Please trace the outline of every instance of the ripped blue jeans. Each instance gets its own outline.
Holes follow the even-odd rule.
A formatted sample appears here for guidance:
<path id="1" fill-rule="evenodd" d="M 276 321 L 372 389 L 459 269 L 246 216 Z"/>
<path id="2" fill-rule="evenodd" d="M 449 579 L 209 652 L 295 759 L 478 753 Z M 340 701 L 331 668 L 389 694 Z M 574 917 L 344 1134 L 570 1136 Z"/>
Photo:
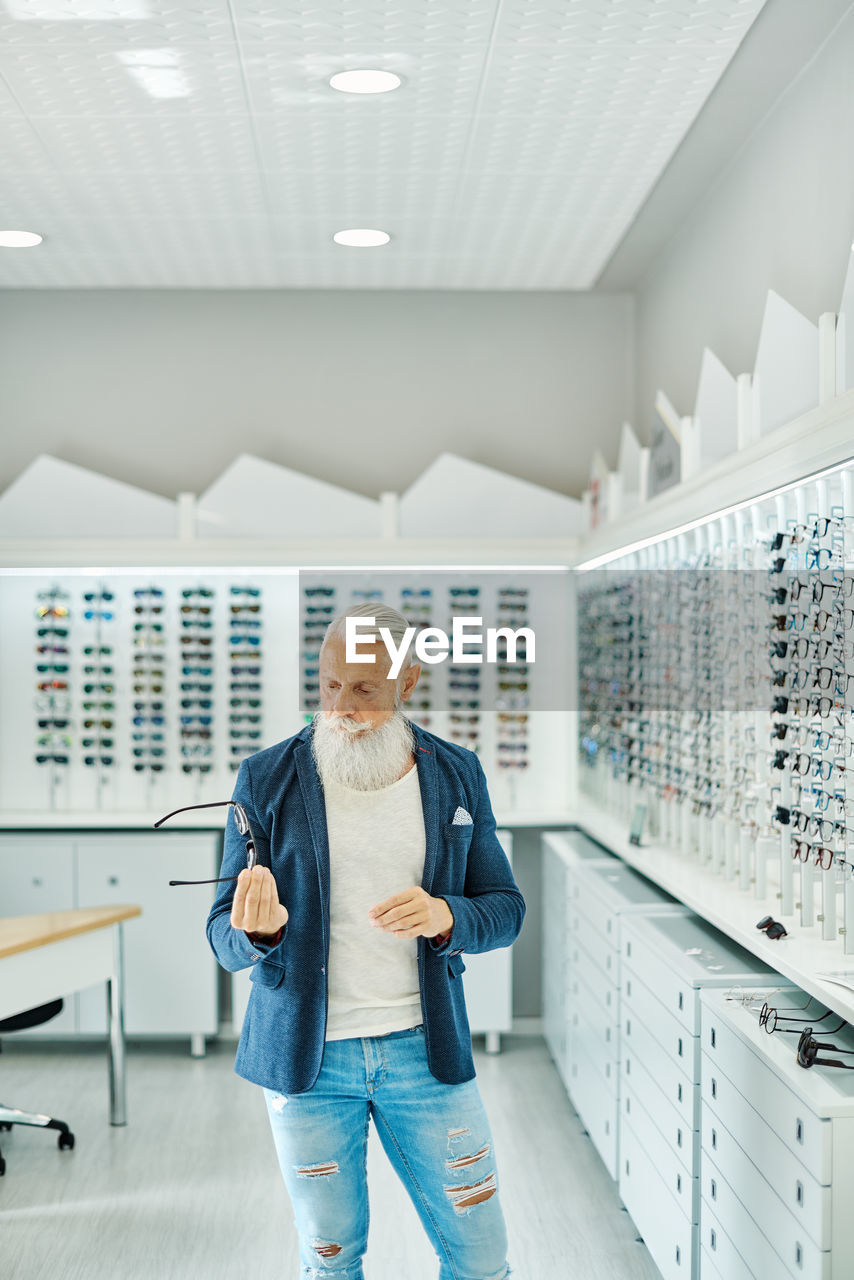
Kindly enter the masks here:
<path id="1" fill-rule="evenodd" d="M 366 1167 L 368 1129 L 371 1115 L 388 1158 L 406 1188 L 439 1259 L 439 1280 L 503 1280 L 511 1274 L 506 1261 L 507 1237 L 498 1195 L 496 1160 L 488 1122 L 475 1079 L 455 1086 L 439 1082 L 428 1069 L 424 1031 L 421 1026 L 380 1036 L 327 1041 L 321 1069 L 313 1088 L 301 1094 L 285 1095 L 264 1089 L 277 1155 L 294 1211 L 299 1236 L 302 1280 L 332 1276 L 348 1280 L 363 1280 L 362 1262 L 368 1239 L 368 1203 Z"/>

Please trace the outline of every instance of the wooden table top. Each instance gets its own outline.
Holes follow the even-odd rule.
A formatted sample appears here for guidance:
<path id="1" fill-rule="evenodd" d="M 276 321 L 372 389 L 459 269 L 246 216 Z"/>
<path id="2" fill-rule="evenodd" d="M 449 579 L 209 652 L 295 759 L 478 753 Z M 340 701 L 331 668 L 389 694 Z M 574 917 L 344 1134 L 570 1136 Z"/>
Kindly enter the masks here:
<path id="1" fill-rule="evenodd" d="M 21 952 L 87 932 L 112 925 L 141 914 L 141 908 L 134 903 L 121 905 L 74 909 L 12 917 L 0 917 L 0 959 Z"/>

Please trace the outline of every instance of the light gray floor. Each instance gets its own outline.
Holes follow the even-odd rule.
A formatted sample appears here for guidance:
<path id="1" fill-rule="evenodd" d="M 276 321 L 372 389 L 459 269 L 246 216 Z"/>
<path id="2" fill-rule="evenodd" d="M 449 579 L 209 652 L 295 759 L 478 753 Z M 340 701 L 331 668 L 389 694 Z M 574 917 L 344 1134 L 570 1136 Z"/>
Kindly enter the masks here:
<path id="1" fill-rule="evenodd" d="M 105 1054 L 102 1045 L 28 1045 L 7 1036 L 0 1059 L 0 1099 L 13 1106 L 47 1112 L 67 1121 L 78 1138 L 74 1152 L 58 1152 L 55 1133 L 21 1128 L 0 1135 L 8 1171 L 0 1181 L 0 1272 L 5 1280 L 246 1280 L 297 1280 L 299 1269 L 295 1229 L 276 1161 L 261 1091 L 233 1074 L 233 1042 L 211 1044 L 206 1060 L 191 1060 L 185 1046 L 130 1044 L 128 1055 L 128 1127 L 108 1126 Z M 658 1272 L 619 1201 L 617 1191 L 576 1116 L 540 1036 L 503 1036 L 501 1055 L 485 1055 L 481 1037 L 475 1040 L 475 1064 L 494 1139 L 514 1280 L 590 1277 L 596 1280 L 660 1280 Z M 409 1200 L 386 1161 L 372 1126 L 368 1162 L 372 1214 L 365 1280 L 435 1280 L 439 1267 Z"/>

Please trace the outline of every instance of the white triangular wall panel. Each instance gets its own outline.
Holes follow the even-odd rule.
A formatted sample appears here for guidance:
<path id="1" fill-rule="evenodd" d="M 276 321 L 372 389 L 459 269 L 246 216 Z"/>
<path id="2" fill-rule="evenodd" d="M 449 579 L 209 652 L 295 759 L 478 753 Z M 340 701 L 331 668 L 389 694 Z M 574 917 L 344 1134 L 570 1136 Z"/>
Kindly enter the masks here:
<path id="1" fill-rule="evenodd" d="M 585 519 L 582 504 L 577 500 L 449 453 L 442 453 L 402 495 L 400 503 L 400 536 L 407 537 L 572 537 L 584 533 Z"/>
<path id="2" fill-rule="evenodd" d="M 840 391 L 854 388 L 854 246 L 848 260 L 848 267 L 838 314 L 843 318 L 844 330 L 841 353 L 844 364 L 843 377 L 839 385 Z"/>
<path id="3" fill-rule="evenodd" d="M 769 289 L 761 330 L 755 370 L 758 386 L 760 423 L 759 429 L 762 436 L 817 407 L 819 395 L 819 355 L 818 328 L 778 294 Z"/>
<path id="4" fill-rule="evenodd" d="M 697 394 L 693 416 L 698 425 L 700 466 L 704 467 L 735 452 L 738 447 L 738 400 L 737 381 L 720 360 L 709 348 L 704 348 Z"/>
<path id="5" fill-rule="evenodd" d="M 0 537 L 19 538 L 73 538 L 176 537 L 178 530 L 178 510 L 176 502 L 48 455 L 39 455 L 0 497 Z"/>
<path id="6" fill-rule="evenodd" d="M 282 538 L 322 537 L 378 537 L 381 533 L 380 503 L 374 500 L 251 455 L 243 454 L 238 457 L 197 501 L 197 532 L 200 537 L 259 537 Z"/>

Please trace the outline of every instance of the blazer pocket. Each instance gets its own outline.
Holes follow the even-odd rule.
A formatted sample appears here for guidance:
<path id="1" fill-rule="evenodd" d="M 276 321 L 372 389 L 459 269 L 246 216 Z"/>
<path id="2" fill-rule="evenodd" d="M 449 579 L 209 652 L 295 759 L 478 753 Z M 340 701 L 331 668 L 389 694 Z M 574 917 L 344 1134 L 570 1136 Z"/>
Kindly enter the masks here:
<path id="1" fill-rule="evenodd" d="M 445 833 L 452 839 L 457 840 L 461 839 L 470 840 L 473 832 L 474 827 L 474 823 L 458 824 L 449 823 L 445 825 Z"/>
<path id="2" fill-rule="evenodd" d="M 275 988 L 281 984 L 285 976 L 285 969 L 281 965 L 261 960 L 254 965 L 250 972 L 250 980 L 260 985 Z"/>
<path id="3" fill-rule="evenodd" d="M 452 977 L 456 977 L 462 974 L 466 968 L 461 955 L 457 954 L 451 954 L 448 958 L 448 966 L 449 972 Z"/>

